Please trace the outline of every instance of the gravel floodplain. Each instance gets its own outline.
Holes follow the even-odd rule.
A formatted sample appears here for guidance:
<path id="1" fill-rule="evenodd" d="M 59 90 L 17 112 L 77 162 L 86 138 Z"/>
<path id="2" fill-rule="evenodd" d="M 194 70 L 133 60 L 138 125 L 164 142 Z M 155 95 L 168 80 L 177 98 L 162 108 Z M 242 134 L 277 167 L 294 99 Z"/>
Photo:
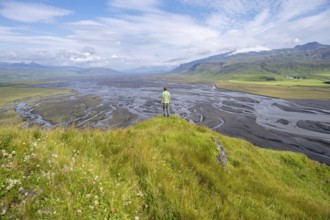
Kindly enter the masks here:
<path id="1" fill-rule="evenodd" d="M 63 88 L 73 90 L 78 93 L 55 98 L 45 98 L 32 105 L 21 103 L 15 106 L 15 111 L 26 120 L 26 126 L 36 124 L 47 127 L 65 126 L 90 127 L 96 127 L 108 129 L 120 127 L 125 127 L 151 117 L 162 114 L 161 99 L 162 88 L 166 85 L 170 91 L 172 99 L 171 112 L 195 124 L 200 124 L 227 135 L 245 139 L 260 147 L 281 150 L 287 150 L 304 153 L 312 159 L 330 165 L 330 106 L 329 101 L 311 100 L 286 100 L 250 94 L 219 89 L 208 83 L 180 83 L 151 80 L 144 80 L 132 77 L 124 79 L 97 78 L 93 80 L 76 79 L 64 82 L 36 85 L 45 88 Z"/>

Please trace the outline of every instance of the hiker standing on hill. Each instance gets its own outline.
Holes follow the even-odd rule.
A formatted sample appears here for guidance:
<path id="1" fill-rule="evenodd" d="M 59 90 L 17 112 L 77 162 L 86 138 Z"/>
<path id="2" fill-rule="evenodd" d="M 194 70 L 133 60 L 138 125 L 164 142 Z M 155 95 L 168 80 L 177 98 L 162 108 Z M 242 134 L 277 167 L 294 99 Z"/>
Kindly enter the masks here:
<path id="1" fill-rule="evenodd" d="M 164 87 L 164 91 L 162 93 L 162 98 L 161 103 L 163 107 L 163 113 L 164 117 L 169 117 L 170 115 L 170 106 L 169 106 L 171 101 L 170 92 L 167 91 L 167 87 L 165 85 Z"/>

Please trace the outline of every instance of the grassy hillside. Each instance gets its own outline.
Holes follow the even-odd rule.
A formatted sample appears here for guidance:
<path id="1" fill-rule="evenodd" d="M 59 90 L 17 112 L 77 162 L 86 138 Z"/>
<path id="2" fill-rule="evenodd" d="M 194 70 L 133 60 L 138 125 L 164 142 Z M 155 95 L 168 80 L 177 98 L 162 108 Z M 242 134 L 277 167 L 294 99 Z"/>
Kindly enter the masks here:
<path id="1" fill-rule="evenodd" d="M 64 217 L 70 219 L 224 219 L 330 219 L 330 167 L 313 162 L 303 155 L 289 152 L 281 152 L 257 148 L 246 141 L 227 137 L 200 126 L 195 126 L 177 117 L 166 118 L 156 117 L 126 129 L 107 131 L 93 129 L 89 130 L 66 129 L 42 130 L 37 128 L 23 129 L 12 127 L 0 127 L 0 219 L 22 218 L 27 219 L 60 219 Z M 215 160 L 218 153 L 214 139 L 223 145 L 227 155 L 228 163 L 224 168 Z"/>

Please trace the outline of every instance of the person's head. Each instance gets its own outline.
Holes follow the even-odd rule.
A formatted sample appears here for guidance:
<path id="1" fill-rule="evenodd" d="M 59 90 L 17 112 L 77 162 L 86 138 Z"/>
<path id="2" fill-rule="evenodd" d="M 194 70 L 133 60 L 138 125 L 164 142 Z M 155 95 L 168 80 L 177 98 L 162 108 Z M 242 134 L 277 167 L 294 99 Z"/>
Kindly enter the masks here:
<path id="1" fill-rule="evenodd" d="M 163 89 L 164 89 L 165 92 L 167 89 L 167 87 L 165 85 Z"/>

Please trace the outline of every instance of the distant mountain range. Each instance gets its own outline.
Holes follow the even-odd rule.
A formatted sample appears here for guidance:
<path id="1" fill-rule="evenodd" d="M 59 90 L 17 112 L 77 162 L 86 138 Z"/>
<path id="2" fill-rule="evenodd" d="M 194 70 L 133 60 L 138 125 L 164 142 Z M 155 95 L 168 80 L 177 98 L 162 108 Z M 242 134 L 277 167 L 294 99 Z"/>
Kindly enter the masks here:
<path id="1" fill-rule="evenodd" d="M 129 70 L 122 72 L 109 68 L 84 68 L 69 66 L 45 66 L 34 62 L 28 63 L 0 63 L 0 80 L 4 81 L 49 79 L 62 77 L 83 76 L 95 76 L 99 75 L 106 76 L 120 76 L 127 73 L 134 74 L 164 73 L 165 72 L 177 75 L 188 76 L 195 76 L 207 79 L 235 79 L 251 81 L 263 81 L 282 79 L 290 77 L 321 79 L 328 82 L 330 81 L 330 46 L 321 44 L 317 42 L 312 42 L 302 45 L 298 45 L 293 48 L 278 49 L 274 50 L 258 52 L 239 53 L 236 51 L 232 51 L 182 64 L 175 69 L 171 70 L 164 66 L 148 67 L 143 67 Z"/>
<path id="2" fill-rule="evenodd" d="M 12 81 L 13 80 L 32 80 L 49 79 L 62 77 L 83 76 L 91 76 L 104 75 L 113 76 L 122 74 L 121 72 L 114 70 L 110 68 L 85 68 L 65 66 L 44 66 L 34 62 L 28 63 L 21 62 L 23 63 L 0 63 L 0 80 L 6 81 L 8 80 Z"/>
<path id="3" fill-rule="evenodd" d="M 172 73 L 181 74 L 188 76 L 211 77 L 219 79 L 232 79 L 261 80 L 274 80 L 286 77 L 297 76 L 307 78 L 322 78 L 321 74 L 330 73 L 330 46 L 321 44 L 317 42 L 313 42 L 302 45 L 298 45 L 293 48 L 278 49 L 269 51 L 242 53 L 234 53 L 234 51 L 217 55 L 183 64 L 171 71 Z"/>
<path id="4" fill-rule="evenodd" d="M 141 67 L 125 70 L 123 70 L 124 73 L 135 74 L 153 74 L 166 73 L 172 70 L 173 68 L 174 67 L 164 66 L 144 66 L 146 67 Z"/>

